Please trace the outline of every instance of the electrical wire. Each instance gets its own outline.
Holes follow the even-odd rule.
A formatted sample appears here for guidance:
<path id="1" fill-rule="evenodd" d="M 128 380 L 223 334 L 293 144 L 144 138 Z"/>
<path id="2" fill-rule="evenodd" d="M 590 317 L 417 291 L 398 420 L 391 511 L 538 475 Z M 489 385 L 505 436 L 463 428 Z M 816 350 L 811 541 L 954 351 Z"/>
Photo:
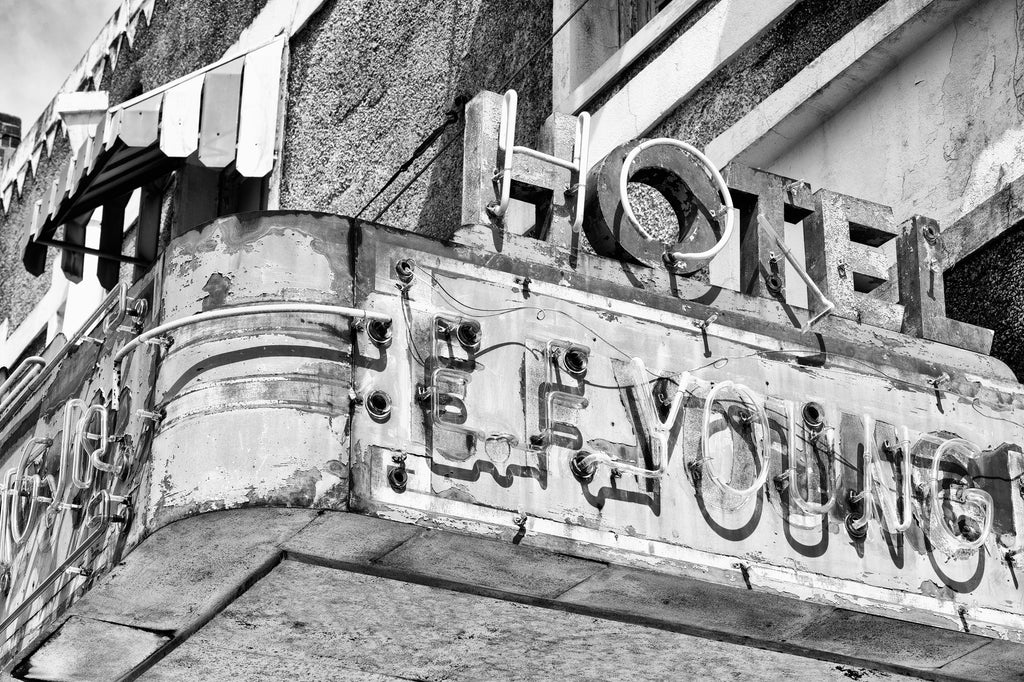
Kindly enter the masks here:
<path id="1" fill-rule="evenodd" d="M 412 177 L 373 218 L 373 222 L 378 222 L 380 219 L 417 180 L 421 177 L 423 173 L 459 139 L 458 136 L 452 136 Z"/>
<path id="2" fill-rule="evenodd" d="M 590 333 L 620 356 L 631 360 L 632 356 L 593 329 L 570 314 L 557 309 L 538 306 L 513 306 L 505 308 L 478 308 L 462 301 L 448 290 L 438 279 L 434 272 L 429 272 L 429 280 L 414 272 L 414 276 L 429 287 L 438 290 L 449 300 L 465 311 L 455 311 L 477 318 L 494 317 L 526 310 L 532 310 L 545 313 L 557 313 L 566 317 Z M 739 355 L 718 357 L 705 364 L 664 375 L 659 374 L 647 369 L 653 380 L 666 380 L 675 383 L 674 379 L 679 376 L 709 368 L 722 369 L 730 362 L 756 357 L 769 358 L 776 355 L 781 355 L 791 360 L 817 357 L 821 353 L 803 348 L 798 349 L 760 349 Z M 934 386 L 907 381 L 890 375 L 870 363 L 848 356 L 842 356 L 847 360 L 865 367 L 873 373 L 893 383 L 928 392 L 936 390 Z M 986 414 L 979 409 L 978 404 L 979 398 L 965 396 L 949 391 L 942 392 L 967 400 L 979 415 L 991 419 L 1005 422 L 1018 426 L 1016 422 L 999 416 Z M 598 388 L 613 388 L 610 386 L 588 384 Z M 631 388 L 628 386 L 617 386 L 614 388 Z"/>
<path id="3" fill-rule="evenodd" d="M 430 148 L 450 126 L 462 120 L 465 106 L 469 98 L 461 94 L 455 100 L 452 106 L 446 114 L 445 119 L 425 138 L 421 142 L 407 159 L 399 167 L 382 187 L 360 209 L 354 217 L 359 218 L 373 202 L 377 200 L 400 176 L 410 168 L 412 164 Z M 380 212 L 374 220 L 375 221 L 388 209 L 393 201 L 384 210 Z M 427 162 L 428 166 L 435 161 L 438 155 Z M 419 177 L 423 169 L 415 177 Z"/>
<path id="4" fill-rule="evenodd" d="M 451 109 L 447 112 L 446 117 L 416 148 L 410 156 L 399 167 L 382 187 L 360 209 L 354 217 L 358 218 L 419 158 L 435 143 L 450 126 L 458 122 L 464 122 L 464 109 L 469 100 L 468 96 L 460 95 L 455 101 Z M 568 24 L 578 14 L 589 4 L 590 0 L 585 0 L 543 41 L 539 43 L 532 53 L 516 69 L 498 89 L 503 92 L 513 83 L 526 68 L 532 64 L 543 51 Z M 425 171 L 453 146 L 458 137 L 454 136 L 433 155 L 374 217 L 372 222 L 377 222 L 422 175 Z"/>

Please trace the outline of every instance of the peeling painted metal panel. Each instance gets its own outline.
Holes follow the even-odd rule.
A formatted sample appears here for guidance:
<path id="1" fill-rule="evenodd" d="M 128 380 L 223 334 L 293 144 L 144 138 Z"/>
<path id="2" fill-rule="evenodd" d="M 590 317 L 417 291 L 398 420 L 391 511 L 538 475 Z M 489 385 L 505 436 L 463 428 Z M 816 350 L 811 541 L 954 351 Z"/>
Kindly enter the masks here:
<path id="1" fill-rule="evenodd" d="M 359 305 L 390 313 L 398 323 L 384 362 L 356 366 L 356 382 L 364 391 L 383 390 L 397 407 L 383 424 L 358 411 L 354 425 L 353 494 L 358 508 L 396 519 L 425 519 L 457 527 L 510 528 L 569 539 L 610 555 L 633 553 L 654 567 L 685 564 L 727 574 L 742 564 L 758 588 L 831 604 L 960 629 L 963 606 L 972 631 L 1018 638 L 1024 637 L 1024 596 L 1009 565 L 987 558 L 1003 556 L 1024 530 L 1024 508 L 1015 501 L 997 511 L 1010 536 L 988 538 L 985 552 L 963 552 L 946 543 L 928 504 L 913 501 L 916 524 L 906 535 L 888 531 L 879 510 L 864 542 L 851 540 L 843 523 L 851 508 L 843 502 L 824 514 L 802 512 L 777 478 L 791 467 L 799 470 L 793 483 L 810 503 L 861 491 L 863 461 L 831 465 L 804 435 L 790 452 L 788 442 L 801 406 L 812 400 L 823 406 L 825 422 L 837 428 L 836 445 L 859 453 L 881 447 L 866 431 L 873 421 L 895 424 L 908 448 L 923 434 L 954 433 L 998 457 L 1001 443 L 1024 444 L 1020 415 L 1024 393 L 1008 383 L 993 393 L 964 376 L 938 393 L 928 382 L 942 370 L 910 369 L 898 348 L 843 350 L 841 336 L 800 337 L 782 342 L 767 328 L 716 324 L 701 330 L 697 315 L 682 315 L 628 302 L 631 293 L 591 281 L 571 287 L 533 271 L 529 286 L 523 287 L 525 264 L 498 271 L 495 259 L 457 250 L 425 252 L 408 237 L 388 239 L 383 232 L 363 244 L 377 253 L 360 253 Z M 648 425 L 636 410 L 640 396 L 615 369 L 633 357 L 642 358 L 651 377 L 647 390 L 685 391 L 679 422 L 672 428 L 667 475 L 648 479 L 598 468 L 590 482 L 579 481 L 570 466 L 576 451 L 607 452 L 636 466 L 654 469 L 645 441 Z M 741 488 L 768 466 L 767 485 L 745 501 L 711 483 L 702 449 L 705 400 L 711 385 L 726 380 L 747 384 L 772 409 L 772 434 L 758 446 L 731 415 L 712 428 L 710 456 L 717 474 Z M 560 380 L 556 390 L 584 399 L 573 407 L 558 406 L 556 420 L 577 436 L 553 446 L 544 443 L 546 400 L 553 390 L 545 350 L 554 339 L 589 347 L 589 364 L 584 383 Z M 438 319 L 474 319 L 483 340 L 470 363 L 434 337 Z M 467 375 L 460 387 L 441 390 L 460 427 L 453 433 L 448 417 L 431 415 L 431 390 L 437 367 L 457 367 Z M 927 485 L 935 445 L 914 446 L 913 486 Z M 417 275 L 404 294 L 395 289 L 395 263 L 404 258 L 415 262 Z M 977 484 L 1013 499 L 1011 481 L 980 480 Z M 395 489 L 393 471 L 405 471 L 405 490 Z M 838 433 L 843 420 L 852 420 L 853 431 Z M 717 407 L 732 415 L 736 407 L 720 403 Z"/>
<path id="2" fill-rule="evenodd" d="M 176 330 L 157 379 L 156 398 L 167 414 L 154 445 L 154 472 L 148 522 L 161 525 L 176 517 L 210 509 L 257 505 L 318 506 L 344 509 L 347 504 L 347 460 L 351 386 L 349 320 L 335 316 L 296 314 L 235 318 Z M 347 223 L 332 218 L 301 218 L 269 215 L 255 219 L 232 217 L 215 221 L 201 231 L 184 234 L 169 247 L 162 309 L 166 320 L 184 317 L 196 312 L 263 301 L 323 302 L 343 306 L 352 299 Z"/>

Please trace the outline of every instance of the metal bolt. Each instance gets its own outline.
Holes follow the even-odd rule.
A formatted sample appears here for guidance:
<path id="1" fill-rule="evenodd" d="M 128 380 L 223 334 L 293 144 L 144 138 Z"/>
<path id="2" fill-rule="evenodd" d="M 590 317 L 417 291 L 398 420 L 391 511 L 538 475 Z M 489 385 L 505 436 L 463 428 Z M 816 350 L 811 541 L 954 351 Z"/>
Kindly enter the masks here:
<path id="1" fill-rule="evenodd" d="M 163 415 L 161 412 L 142 410 L 144 409 L 136 410 L 136 415 L 144 419 L 152 421 L 158 423 L 163 419 Z"/>
<path id="2" fill-rule="evenodd" d="M 385 421 L 390 417 L 392 410 L 392 401 L 390 396 L 385 391 L 379 390 L 373 390 L 367 397 L 365 401 L 365 408 L 370 417 L 376 421 Z"/>
<path id="3" fill-rule="evenodd" d="M 718 319 L 719 313 L 715 312 L 708 317 L 704 320 L 696 322 L 695 324 L 697 328 L 702 330 L 706 329 Z"/>
<path id="4" fill-rule="evenodd" d="M 392 329 L 392 324 L 390 320 L 383 320 L 373 319 L 366 326 L 366 333 L 372 343 L 379 346 L 386 346 L 390 344 L 393 336 Z"/>

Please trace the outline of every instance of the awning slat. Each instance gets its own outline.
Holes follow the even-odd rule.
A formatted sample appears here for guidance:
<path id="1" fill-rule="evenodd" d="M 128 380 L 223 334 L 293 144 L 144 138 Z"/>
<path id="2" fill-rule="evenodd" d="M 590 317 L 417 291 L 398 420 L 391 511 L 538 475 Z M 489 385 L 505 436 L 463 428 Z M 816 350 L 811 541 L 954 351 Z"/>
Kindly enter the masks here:
<path id="1" fill-rule="evenodd" d="M 197 156 L 200 163 L 210 168 L 224 168 L 235 162 L 236 172 L 245 177 L 263 177 L 273 170 L 278 143 L 282 69 L 288 38 L 281 36 L 242 55 L 224 59 L 111 108 L 98 125 L 95 134 L 84 143 L 53 182 L 49 196 L 40 203 L 32 217 L 22 259 L 31 273 L 38 274 L 45 268 L 45 244 L 82 250 L 76 234 L 62 244 L 51 239 L 62 224 L 67 224 L 180 167 L 185 158 Z M 101 250 L 119 243 L 112 239 L 101 240 Z M 126 259 L 120 253 L 99 256 L 117 261 Z M 68 257 L 67 262 L 74 268 L 75 259 Z"/>
<path id="2" fill-rule="evenodd" d="M 73 165 L 73 169 L 67 190 L 68 195 L 73 195 L 77 188 L 85 170 L 87 162 L 89 150 L 89 143 L 87 139 L 87 143 L 82 145 L 76 158 Z"/>
<path id="3" fill-rule="evenodd" d="M 160 140 L 160 150 L 169 157 L 187 157 L 197 150 L 198 146 L 200 118 L 200 105 L 205 74 L 199 74 L 194 78 L 166 91 L 164 95 Z"/>
<path id="4" fill-rule="evenodd" d="M 101 119 L 94 134 L 87 143 L 89 150 L 87 157 L 87 167 L 84 173 L 89 174 L 96 168 L 96 163 L 104 148 L 104 139 L 106 126 L 108 117 L 104 115 Z"/>
<path id="5" fill-rule="evenodd" d="M 277 125 L 283 48 L 282 43 L 271 43 L 246 55 L 241 96 L 241 110 L 244 114 L 240 117 L 237 148 L 236 171 L 244 177 L 261 177 L 270 172 L 273 167 Z"/>
<path id="6" fill-rule="evenodd" d="M 62 203 L 65 194 L 69 168 L 73 160 L 69 160 L 55 178 L 50 199 L 50 203 L 47 214 L 51 218 L 56 215 Z"/>
<path id="7" fill-rule="evenodd" d="M 160 111 L 163 95 L 158 94 L 133 105 L 123 110 L 118 137 L 127 145 L 131 147 L 147 147 L 157 142 L 159 134 L 159 123 Z"/>
<path id="8" fill-rule="evenodd" d="M 234 161 L 235 157 L 238 127 L 239 105 L 244 58 L 238 58 L 222 65 L 206 73 L 204 86 L 200 130 L 199 159 L 205 166 L 213 168 L 222 168 Z"/>

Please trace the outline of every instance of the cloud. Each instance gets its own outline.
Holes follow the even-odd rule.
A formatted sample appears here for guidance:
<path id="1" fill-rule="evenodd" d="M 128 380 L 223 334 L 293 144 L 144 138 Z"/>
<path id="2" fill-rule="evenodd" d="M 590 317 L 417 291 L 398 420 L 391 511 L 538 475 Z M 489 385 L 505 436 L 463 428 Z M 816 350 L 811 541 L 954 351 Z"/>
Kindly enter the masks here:
<path id="1" fill-rule="evenodd" d="M 54 97 L 58 89 L 92 43 L 103 26 L 120 4 L 119 0 L 0 0 L 0 112 L 20 116 L 24 131 L 31 126 Z"/>

